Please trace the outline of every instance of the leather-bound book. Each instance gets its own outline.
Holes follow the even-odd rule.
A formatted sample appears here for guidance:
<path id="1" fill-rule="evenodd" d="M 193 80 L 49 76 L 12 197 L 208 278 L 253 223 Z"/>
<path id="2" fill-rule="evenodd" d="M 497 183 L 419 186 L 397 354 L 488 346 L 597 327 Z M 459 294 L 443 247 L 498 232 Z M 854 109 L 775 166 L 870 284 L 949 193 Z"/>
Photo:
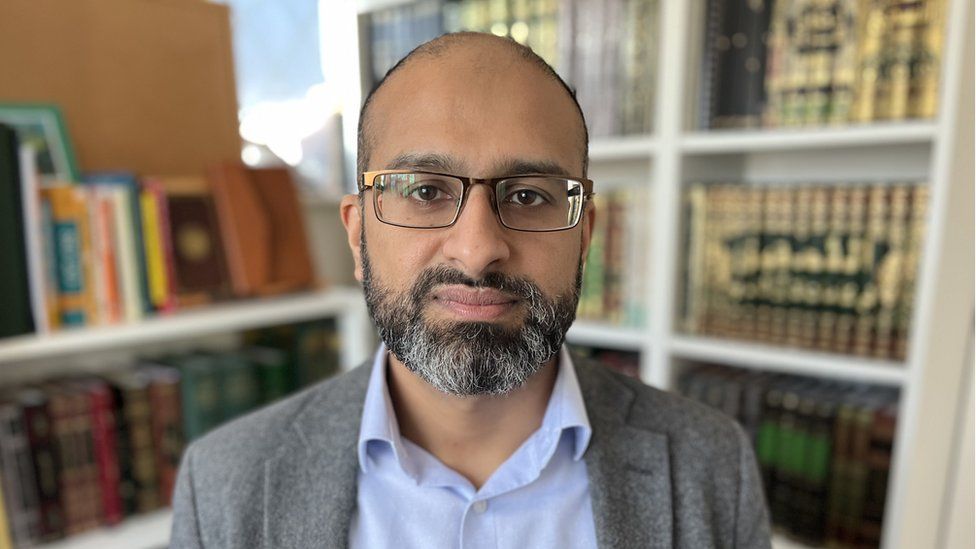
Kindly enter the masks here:
<path id="1" fill-rule="evenodd" d="M 153 178 L 165 191 L 169 217 L 169 235 L 172 246 L 177 306 L 190 306 L 209 302 L 226 296 L 229 292 L 229 277 L 227 270 L 224 247 L 209 185 L 203 177 L 157 177 Z"/>
<path id="2" fill-rule="evenodd" d="M 226 248 L 230 277 L 235 295 L 243 297 L 274 294 L 306 288 L 314 282 L 314 275 L 305 234 L 302 213 L 294 184 L 287 170 L 282 168 L 250 169 L 241 164 L 228 162 L 210 169 L 209 175 L 219 219 L 220 228 Z"/>

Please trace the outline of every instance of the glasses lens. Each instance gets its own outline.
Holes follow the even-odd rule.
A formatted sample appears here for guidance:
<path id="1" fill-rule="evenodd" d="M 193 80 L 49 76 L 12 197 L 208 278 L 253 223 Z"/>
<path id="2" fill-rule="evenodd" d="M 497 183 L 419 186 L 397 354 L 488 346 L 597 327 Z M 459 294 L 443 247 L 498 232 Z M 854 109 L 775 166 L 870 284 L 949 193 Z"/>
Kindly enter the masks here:
<path id="1" fill-rule="evenodd" d="M 435 174 L 417 173 L 378 175 L 374 181 L 375 203 L 380 219 L 386 222 L 407 227 L 426 228 L 445 226 L 451 224 L 458 210 L 463 190 L 463 185 L 460 179 Z"/>
<path id="2" fill-rule="evenodd" d="M 543 177 L 534 176 L 503 180 L 497 187 L 497 201 L 499 213 L 503 224 L 512 229 L 535 231 L 557 230 L 572 227 L 578 223 L 583 205 L 583 190 L 580 182 L 563 178 Z"/>

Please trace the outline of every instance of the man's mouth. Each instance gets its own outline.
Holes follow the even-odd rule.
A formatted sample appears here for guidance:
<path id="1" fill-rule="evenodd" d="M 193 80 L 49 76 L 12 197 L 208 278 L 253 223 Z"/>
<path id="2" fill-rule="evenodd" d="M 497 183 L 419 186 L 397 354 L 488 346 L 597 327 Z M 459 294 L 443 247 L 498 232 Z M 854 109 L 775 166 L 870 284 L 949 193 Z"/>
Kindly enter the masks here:
<path id="1" fill-rule="evenodd" d="M 474 288 L 459 285 L 443 286 L 433 292 L 433 301 L 434 305 L 451 313 L 455 316 L 468 320 L 479 321 L 493 320 L 513 310 L 519 299 L 511 294 L 490 288 Z"/>

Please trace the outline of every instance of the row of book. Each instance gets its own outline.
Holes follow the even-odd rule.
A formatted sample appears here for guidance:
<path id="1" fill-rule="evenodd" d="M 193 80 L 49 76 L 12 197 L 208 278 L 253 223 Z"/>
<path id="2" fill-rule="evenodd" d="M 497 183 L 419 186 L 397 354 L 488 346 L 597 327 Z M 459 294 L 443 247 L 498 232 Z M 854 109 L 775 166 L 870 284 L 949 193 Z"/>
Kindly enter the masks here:
<path id="1" fill-rule="evenodd" d="M 787 185 L 690 184 L 685 195 L 686 252 L 683 327 L 684 332 L 759 341 L 831 352 L 900 360 L 906 356 L 922 244 L 925 237 L 929 190 L 927 184 L 805 184 Z"/>
<path id="2" fill-rule="evenodd" d="M 11 212 L 5 223 L 14 225 L 0 245 L 0 279 L 8 282 L 4 291 L 8 310 L 0 317 L 0 337 L 35 332 L 44 333 L 58 328 L 135 322 L 151 314 L 168 314 L 180 308 L 232 297 L 253 297 L 308 288 L 315 283 L 297 192 L 287 171 L 282 169 L 250 169 L 236 162 L 215 167 L 206 176 L 166 177 L 137 177 L 134 173 L 90 173 L 77 182 L 60 181 L 38 174 L 36 157 L 28 145 L 20 147 L 19 154 L 3 155 L 0 181 L 0 208 Z M 0 150 L 18 151 L 18 134 L 12 128 L 0 128 Z"/>
<path id="3" fill-rule="evenodd" d="M 650 222 L 647 214 L 651 209 L 650 199 L 651 191 L 646 187 L 631 185 L 613 189 L 593 195 L 597 213 L 583 278 L 583 284 L 577 314 L 578 319 L 630 326 L 642 326 L 646 321 L 646 311 L 647 263 L 650 250 Z"/>
<path id="4" fill-rule="evenodd" d="M 704 36 L 699 117 L 702 128 L 780 127 L 931 118 L 937 113 L 940 68 L 943 45 L 946 0 L 708 0 Z"/>
<path id="5" fill-rule="evenodd" d="M 652 129 L 656 60 L 658 0 L 575 0 L 563 2 L 556 0 L 469 0 L 449 1 L 423 0 L 411 4 L 377 11 L 368 16 L 371 74 L 377 83 L 397 61 L 418 45 L 445 32 L 468 31 L 484 32 L 507 37 L 530 47 L 560 73 L 567 82 L 575 88 L 591 134 L 598 136 L 649 133 Z"/>
<path id="6" fill-rule="evenodd" d="M 137 361 L 131 367 L 98 375 L 76 374 L 15 387 L 4 387 L 0 393 L 0 474 L 5 512 L 0 517 L 13 539 L 0 539 L 0 547 L 22 547 L 71 535 L 103 525 L 116 524 L 130 515 L 147 512 L 169 504 L 184 444 L 220 424 L 339 371 L 339 340 L 333 320 L 322 320 L 246 333 L 241 348 L 224 351 L 202 351 Z"/>
<path id="7" fill-rule="evenodd" d="M 719 409 L 739 421 L 754 442 L 774 527 L 810 545 L 860 549 L 880 546 L 882 527 L 897 419 L 898 393 L 895 389 L 759 372 L 747 372 L 719 366 L 690 367 L 679 378 L 679 391 L 689 397 Z"/>

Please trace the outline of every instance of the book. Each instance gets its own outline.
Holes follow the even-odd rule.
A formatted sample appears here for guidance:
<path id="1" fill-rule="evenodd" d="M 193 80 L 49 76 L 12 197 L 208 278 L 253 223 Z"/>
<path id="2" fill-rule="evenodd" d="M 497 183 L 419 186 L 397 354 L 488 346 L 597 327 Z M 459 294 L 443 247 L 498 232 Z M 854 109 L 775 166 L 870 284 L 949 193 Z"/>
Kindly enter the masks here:
<path id="1" fill-rule="evenodd" d="M 140 201 L 140 191 L 138 181 L 135 175 L 129 172 L 94 172 L 84 175 L 81 181 L 86 185 L 105 186 L 123 190 L 117 195 L 124 198 L 116 199 L 115 208 L 125 210 L 123 217 L 127 224 L 121 227 L 116 225 L 117 234 L 128 233 L 132 240 L 134 249 L 133 257 L 129 258 L 126 251 L 126 259 L 134 261 L 135 267 L 129 269 L 130 272 L 134 270 L 136 279 L 135 284 L 138 290 L 137 302 L 131 306 L 140 310 L 139 316 L 147 315 L 154 311 L 150 297 L 146 254 L 143 245 L 145 238 L 142 225 L 142 209 Z"/>
<path id="2" fill-rule="evenodd" d="M 165 204 L 166 199 L 162 186 L 150 179 L 142 182 L 140 193 L 140 210 L 144 237 L 143 246 L 145 256 L 150 301 L 154 310 L 164 313 L 173 312 L 177 305 L 170 280 L 172 259 L 166 255 L 172 251 L 169 241 L 170 236 L 165 230 L 167 226 L 164 220 L 168 213 L 168 209 Z"/>
<path id="3" fill-rule="evenodd" d="M 57 326 L 57 296 L 53 239 L 51 235 L 50 210 L 42 205 L 40 197 L 40 180 L 34 147 L 28 144 L 22 144 L 20 148 L 20 177 L 28 276 L 30 288 L 29 292 L 35 332 L 39 334 L 48 333 Z"/>
<path id="4" fill-rule="evenodd" d="M 169 239 L 172 243 L 172 251 L 177 305 L 181 307 L 198 305 L 225 298 L 230 294 L 230 280 L 222 238 L 210 188 L 205 177 L 155 177 L 154 179 L 165 191 L 169 215 Z"/>
<path id="5" fill-rule="evenodd" d="M 258 384 L 259 380 L 255 364 L 248 360 L 244 354 L 235 353 L 221 353 L 215 357 L 218 378 L 220 386 L 220 408 L 221 422 L 226 422 L 242 415 L 258 406 L 261 401 L 261 394 Z"/>
<path id="6" fill-rule="evenodd" d="M 4 289 L 0 294 L 0 309 L 3 313 L 0 317 L 0 338 L 30 333 L 35 330 L 34 305 L 29 274 L 29 259 L 26 244 L 24 205 L 21 184 L 20 149 L 15 130 L 5 125 L 0 125 L 0 256 L 3 260 L 0 264 L 0 285 Z"/>
<path id="7" fill-rule="evenodd" d="M 927 185 L 911 183 L 869 183 L 852 182 L 843 184 L 738 185 L 724 184 L 691 184 L 685 194 L 684 271 L 687 277 L 678 326 L 689 332 L 846 354 L 894 359 L 904 356 L 907 344 L 919 250 L 924 239 Z M 918 197 L 917 211 L 913 209 L 912 196 Z"/>
<path id="8" fill-rule="evenodd" d="M 681 394 L 715 408 L 739 421 L 753 438 L 761 475 L 775 529 L 809 546 L 846 547 L 879 547 L 900 393 L 891 388 L 764 372 L 748 372 L 718 365 L 696 364 L 684 367 L 679 373 L 677 387 Z"/>
<path id="9" fill-rule="evenodd" d="M 24 415 L 25 428 L 30 448 L 34 477 L 33 481 L 38 498 L 40 519 L 39 540 L 48 541 L 62 537 L 64 529 L 64 519 L 58 492 L 59 486 L 58 481 L 59 475 L 55 444 L 48 409 L 48 397 L 40 388 L 29 387 L 20 391 L 17 397 Z"/>
<path id="10" fill-rule="evenodd" d="M 97 475 L 101 500 L 102 519 L 105 524 L 111 525 L 118 524 L 124 517 L 121 496 L 119 491 L 120 475 L 118 449 L 118 427 L 112 390 L 104 380 L 93 377 L 80 382 L 88 397 L 91 414 L 91 428 L 92 450 L 97 468 Z"/>
<path id="11" fill-rule="evenodd" d="M 150 380 L 146 372 L 139 370 L 125 370 L 108 377 L 116 404 L 116 416 L 118 420 L 119 454 L 120 458 L 120 477 L 119 490 L 126 515 L 147 512 L 158 508 L 161 504 L 152 426 L 152 411 L 149 393 Z"/>
<path id="12" fill-rule="evenodd" d="M 101 185 L 99 191 L 111 201 L 114 218 L 113 228 L 116 239 L 116 268 L 123 320 L 134 323 L 145 317 L 147 313 L 147 307 L 142 292 L 142 275 L 138 258 L 140 245 L 136 238 L 133 228 L 136 221 L 133 215 L 131 204 L 132 189 L 125 186 Z"/>
<path id="13" fill-rule="evenodd" d="M 160 503 L 165 506 L 170 505 L 175 485 L 180 458 L 184 444 L 180 397 L 181 387 L 181 377 L 178 369 L 162 364 L 141 364 L 149 379 L 148 395 L 151 412 L 152 437 Z"/>
<path id="14" fill-rule="evenodd" d="M 59 321 L 60 326 L 79 326 L 92 325 L 96 322 L 92 268 L 90 229 L 86 202 L 82 189 L 70 184 L 58 184 L 42 188 L 42 197 L 49 205 L 51 210 L 56 261 Z"/>
<path id="15" fill-rule="evenodd" d="M 234 292 L 239 296 L 269 295 L 306 288 L 314 282 L 314 275 L 306 238 L 302 212 L 294 184 L 287 170 L 278 168 L 252 169 L 238 163 L 225 163 L 212 169 L 209 174 L 209 182 L 212 187 Z"/>
<path id="16" fill-rule="evenodd" d="M 0 482 L 6 507 L 5 514 L 13 541 L 20 546 L 27 546 L 41 539 L 41 517 L 34 468 L 24 415 L 23 411 L 15 395 L 5 394 L 0 401 Z"/>
<path id="17" fill-rule="evenodd" d="M 215 360 L 211 355 L 203 353 L 193 353 L 187 355 L 171 358 L 168 362 L 179 369 L 181 377 L 180 400 L 182 407 L 183 429 L 184 441 L 191 442 L 222 422 L 221 395 L 220 383 Z"/>
<path id="18" fill-rule="evenodd" d="M 69 536 L 94 528 L 102 522 L 102 503 L 96 458 L 93 452 L 90 399 L 86 391 L 72 380 L 56 380 L 43 386 L 48 398 L 48 409 L 51 433 L 57 461 L 57 493 L 63 518 L 63 535 Z"/>

